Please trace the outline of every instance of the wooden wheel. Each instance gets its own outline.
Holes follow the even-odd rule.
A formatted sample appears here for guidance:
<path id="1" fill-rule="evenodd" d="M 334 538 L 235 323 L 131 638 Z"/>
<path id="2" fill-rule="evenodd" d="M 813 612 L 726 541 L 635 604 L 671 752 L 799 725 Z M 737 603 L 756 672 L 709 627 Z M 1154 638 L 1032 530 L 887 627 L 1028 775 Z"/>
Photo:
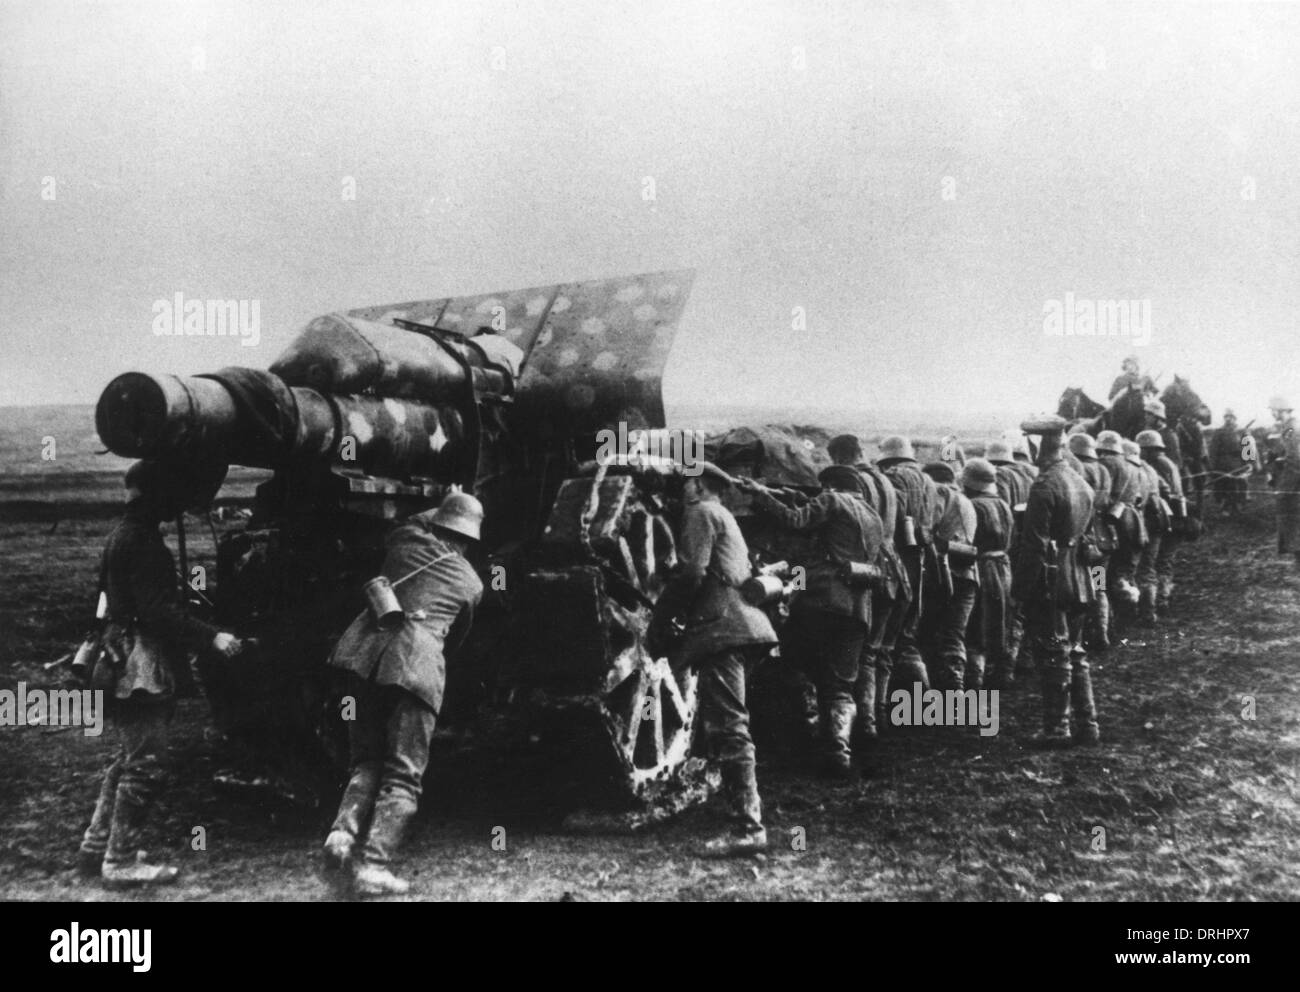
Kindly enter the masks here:
<path id="1" fill-rule="evenodd" d="M 601 708 L 605 726 L 623 769 L 626 783 L 634 797 L 642 797 L 657 784 L 669 781 L 690 756 L 696 709 L 697 677 L 690 671 L 674 674 L 666 659 L 651 658 L 641 646 L 629 650 L 611 670 Z"/>

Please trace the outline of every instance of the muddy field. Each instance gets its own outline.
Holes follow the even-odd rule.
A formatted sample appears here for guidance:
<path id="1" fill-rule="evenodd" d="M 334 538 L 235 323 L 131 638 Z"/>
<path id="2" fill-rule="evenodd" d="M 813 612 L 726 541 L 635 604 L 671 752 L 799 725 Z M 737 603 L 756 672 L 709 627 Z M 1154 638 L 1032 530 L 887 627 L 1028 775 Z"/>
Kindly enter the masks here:
<path id="1" fill-rule="evenodd" d="M 515 899 L 1250 900 L 1300 897 L 1300 810 L 1297 805 L 1300 734 L 1300 574 L 1273 554 L 1272 498 L 1258 492 L 1245 517 L 1230 522 L 1213 515 L 1203 541 L 1184 549 L 1173 615 L 1153 634 L 1134 633 L 1093 668 L 1105 744 L 1097 749 L 1045 754 L 1024 747 L 1037 718 L 1036 691 L 1003 694 L 999 735 L 981 738 L 975 728 L 907 731 L 881 743 L 877 776 L 850 787 L 814 780 L 798 751 L 767 735 L 760 749 L 760 780 L 773 847 L 761 860 L 714 863 L 693 857 L 693 844 L 723 824 L 716 805 L 692 811 L 663 827 L 638 836 L 573 836 L 559 829 L 562 813 L 534 757 L 449 735 L 436 742 L 432 781 L 404 865 L 417 899 Z M 183 702 L 173 737 L 178 786 L 165 796 L 150 841 L 185 868 L 181 885 L 142 895 L 119 894 L 73 877 L 72 859 L 91 807 L 108 740 L 83 737 L 79 729 L 0 728 L 0 897 L 52 899 L 334 899 L 319 875 L 318 851 L 329 812 L 218 792 L 212 777 L 229 756 L 206 727 L 202 700 Z M 80 494 L 111 491 L 115 468 L 99 463 L 81 481 L 52 493 L 37 473 L 8 477 L 0 506 L 0 689 L 55 681 L 41 666 L 70 650 L 86 625 L 99 549 L 112 523 L 113 506 Z M 211 553 L 210 538 L 195 532 L 190 548 L 200 561 Z M 206 852 L 190 849 L 195 826 L 206 833 Z"/>

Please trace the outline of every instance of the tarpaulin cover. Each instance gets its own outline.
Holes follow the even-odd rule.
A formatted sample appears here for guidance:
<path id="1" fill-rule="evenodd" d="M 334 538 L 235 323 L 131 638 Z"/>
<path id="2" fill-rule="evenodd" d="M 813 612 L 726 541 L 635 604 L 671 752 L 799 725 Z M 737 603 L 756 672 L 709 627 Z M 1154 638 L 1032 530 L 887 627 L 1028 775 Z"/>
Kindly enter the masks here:
<path id="1" fill-rule="evenodd" d="M 789 486 L 819 488 L 818 473 L 831 462 L 825 451 L 825 432 L 791 425 L 765 425 L 756 427 L 739 427 L 708 439 L 706 443 L 706 456 L 724 470 L 761 478 L 770 486 Z"/>

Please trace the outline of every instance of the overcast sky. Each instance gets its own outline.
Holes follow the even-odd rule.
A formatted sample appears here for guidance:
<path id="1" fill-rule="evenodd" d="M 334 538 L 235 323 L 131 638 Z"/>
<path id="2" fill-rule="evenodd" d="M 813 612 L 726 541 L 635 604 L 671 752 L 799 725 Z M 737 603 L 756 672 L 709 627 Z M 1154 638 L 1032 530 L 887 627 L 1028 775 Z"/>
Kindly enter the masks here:
<path id="1" fill-rule="evenodd" d="M 231 364 L 266 366 L 308 318 L 337 309 L 681 267 L 699 272 L 664 385 L 669 404 L 686 401 L 1039 411 L 1071 383 L 1104 395 L 1124 355 L 1135 350 L 1151 372 L 1186 373 L 1219 415 L 1226 403 L 1251 417 L 1277 389 L 1299 392 L 1300 194 L 1300 9 L 1296 5 L 1079 3 L 639 2 L 60 3 L 0 4 L 0 320 L 0 403 L 92 402 L 111 376 L 125 370 L 196 372 Z M 261 301 L 261 341 L 155 337 L 153 302 L 175 295 Z M 1152 342 L 1045 335 L 1044 306 L 1068 293 L 1081 300 L 1150 300 Z M 808 330 L 792 329 L 793 308 L 804 308 Z"/>

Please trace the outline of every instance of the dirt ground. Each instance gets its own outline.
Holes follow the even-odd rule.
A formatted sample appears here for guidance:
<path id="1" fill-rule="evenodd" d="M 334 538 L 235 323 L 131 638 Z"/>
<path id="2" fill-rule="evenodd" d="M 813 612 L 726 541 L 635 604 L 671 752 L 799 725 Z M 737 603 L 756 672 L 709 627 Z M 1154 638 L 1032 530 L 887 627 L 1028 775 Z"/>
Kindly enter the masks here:
<path id="1" fill-rule="evenodd" d="M 464 742 L 440 741 L 433 760 L 436 772 L 401 867 L 414 882 L 412 898 L 450 900 L 823 900 L 1268 900 L 1300 897 L 1300 819 L 1296 796 L 1300 741 L 1300 572 L 1273 553 L 1272 498 L 1259 493 L 1242 520 L 1212 518 L 1205 538 L 1183 550 L 1173 615 L 1153 634 L 1134 634 L 1094 665 L 1104 744 L 1095 749 L 1044 754 L 1024 747 L 1037 718 L 1037 694 L 1032 685 L 1002 696 L 1000 734 L 981 738 L 975 728 L 917 730 L 891 736 L 881 744 L 878 777 L 845 787 L 815 780 L 797 753 L 770 745 L 760 748 L 760 779 L 773 849 L 761 859 L 718 863 L 695 858 L 692 846 L 723 823 L 717 804 L 691 811 L 665 826 L 635 836 L 575 836 L 560 830 L 560 811 L 545 803 L 546 777 L 509 752 Z M 206 727 L 203 701 L 184 700 L 173 733 L 177 786 L 164 797 L 148 841 L 185 869 L 181 885 L 140 894 L 117 893 L 76 879 L 70 868 L 89 814 L 110 738 L 85 738 L 79 729 L 0 728 L 0 897 L 21 899 L 312 900 L 337 897 L 317 873 L 328 814 L 218 792 L 211 777 L 228 756 Z M 52 524 L 67 511 L 31 508 L 0 517 L 0 689 L 51 682 L 41 667 L 79 641 L 100 546 L 112 522 L 108 513 L 87 513 Z M 198 825 L 206 834 L 206 851 L 190 848 Z M 194 554 L 209 550 L 196 536 Z"/>

